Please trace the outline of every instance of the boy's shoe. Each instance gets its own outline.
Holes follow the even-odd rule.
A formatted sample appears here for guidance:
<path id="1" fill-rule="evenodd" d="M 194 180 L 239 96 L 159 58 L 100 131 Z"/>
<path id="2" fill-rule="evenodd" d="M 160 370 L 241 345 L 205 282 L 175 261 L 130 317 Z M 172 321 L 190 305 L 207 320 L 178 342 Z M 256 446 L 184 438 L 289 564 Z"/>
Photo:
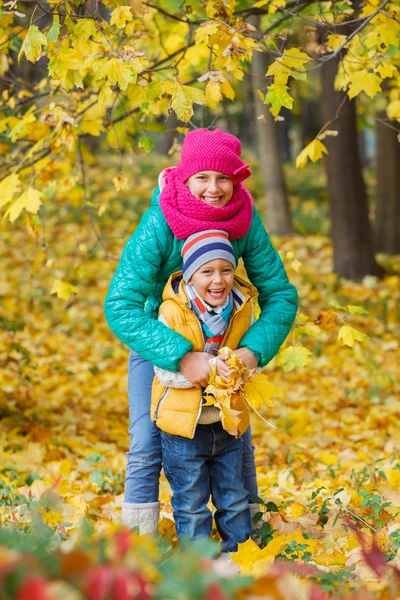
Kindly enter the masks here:
<path id="1" fill-rule="evenodd" d="M 158 535 L 158 524 L 160 508 L 160 502 L 138 504 L 123 502 L 122 505 L 122 518 L 121 516 L 122 523 L 130 529 L 138 528 L 139 534 L 149 534 Z"/>
<path id="2" fill-rule="evenodd" d="M 228 578 L 232 578 L 240 574 L 240 570 L 239 568 L 232 559 L 229 552 L 221 552 L 219 556 L 213 561 L 213 569 L 215 573 L 221 577 Z"/>

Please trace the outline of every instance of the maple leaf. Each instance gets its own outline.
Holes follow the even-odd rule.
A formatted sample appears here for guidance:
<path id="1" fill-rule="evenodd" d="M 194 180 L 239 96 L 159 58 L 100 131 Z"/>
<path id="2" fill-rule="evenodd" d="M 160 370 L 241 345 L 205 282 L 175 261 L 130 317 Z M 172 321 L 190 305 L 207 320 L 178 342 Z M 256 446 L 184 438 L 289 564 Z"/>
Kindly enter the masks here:
<path id="1" fill-rule="evenodd" d="M 56 279 L 53 283 L 53 285 L 51 289 L 50 294 L 56 294 L 58 298 L 66 300 L 73 294 L 77 294 L 79 293 L 78 289 L 74 286 L 60 279 Z"/>
<path id="2" fill-rule="evenodd" d="M 0 182 L 0 209 L 7 204 L 12 200 L 14 196 L 19 190 L 21 184 L 18 175 L 14 173 L 10 175 L 4 179 Z"/>
<path id="3" fill-rule="evenodd" d="M 18 55 L 18 61 L 20 61 L 23 54 L 25 54 L 26 58 L 33 63 L 37 62 L 42 56 L 42 46 L 45 46 L 47 44 L 47 40 L 43 33 L 40 31 L 36 25 L 31 25 L 28 30 Z"/>
<path id="4" fill-rule="evenodd" d="M 288 86 L 284 85 L 273 84 L 267 87 L 268 91 L 265 97 L 264 103 L 271 105 L 270 111 L 274 116 L 278 115 L 282 107 L 285 107 L 291 109 L 293 106 L 293 98 L 289 95 L 288 90 Z"/>
<path id="5" fill-rule="evenodd" d="M 119 6 L 112 11 L 110 21 L 110 25 L 115 25 L 120 28 L 125 27 L 126 23 L 133 20 L 133 17 L 130 6 L 124 5 L 126 6 Z"/>
<path id="6" fill-rule="evenodd" d="M 122 174 L 118 174 L 120 175 L 115 176 L 112 180 L 114 184 L 116 191 L 123 191 L 128 189 L 128 179 L 124 176 Z"/>
<path id="7" fill-rule="evenodd" d="M 164 84 L 164 91 L 168 94 L 172 96 L 171 101 L 171 107 L 176 113 L 178 118 L 184 122 L 188 122 L 193 115 L 193 104 L 195 103 L 203 105 L 207 102 L 203 91 L 189 86 L 181 85 L 176 80 L 174 84 L 168 82 Z"/>
<path id="8" fill-rule="evenodd" d="M 245 384 L 244 389 L 248 400 L 253 408 L 258 409 L 263 404 L 270 406 L 274 406 L 272 399 L 273 396 L 283 397 L 282 392 L 272 383 L 268 379 L 266 375 L 262 373 L 258 373 L 256 376 Z"/>
<path id="9" fill-rule="evenodd" d="M 358 95 L 363 91 L 372 99 L 381 89 L 382 78 L 377 75 L 364 70 L 352 74 L 348 91 L 348 95 L 350 99 L 351 99 Z"/>
<path id="10" fill-rule="evenodd" d="M 30 187 L 24 192 L 10 205 L 5 214 L 4 218 L 8 218 L 12 223 L 19 217 L 21 213 L 24 209 L 28 212 L 36 215 L 40 207 L 44 198 L 44 194 L 38 190 L 34 188 Z"/>
<path id="11" fill-rule="evenodd" d="M 363 342 L 367 336 L 358 330 L 355 329 L 348 325 L 343 325 L 340 329 L 338 333 L 338 340 L 341 340 L 343 345 L 350 347 L 354 346 L 355 341 Z"/>
<path id="12" fill-rule="evenodd" d="M 290 371 L 297 367 L 303 367 L 307 365 L 310 361 L 310 357 L 312 356 L 312 352 L 303 346 L 289 346 L 279 353 L 276 360 L 277 365 L 282 367 L 285 372 Z"/>
<path id="13" fill-rule="evenodd" d="M 47 41 L 55 43 L 58 39 L 61 27 L 61 26 L 58 14 L 53 16 L 53 21 L 52 25 L 47 34 Z"/>
<path id="14" fill-rule="evenodd" d="M 315 162 L 321 158 L 322 158 L 323 154 L 328 152 L 324 144 L 318 139 L 314 139 L 311 143 L 306 146 L 299 154 L 296 159 L 296 168 L 303 168 L 307 163 L 308 159 L 312 160 L 312 162 Z"/>
<path id="15" fill-rule="evenodd" d="M 221 422 L 224 429 L 226 431 L 231 435 L 236 437 L 238 434 L 238 428 L 240 421 L 240 417 L 239 419 L 240 412 L 229 407 L 221 405 Z"/>
<path id="16" fill-rule="evenodd" d="M 319 326 L 321 330 L 330 330 L 335 328 L 337 324 L 337 314 L 331 310 L 321 311 L 318 316 L 314 323 Z"/>

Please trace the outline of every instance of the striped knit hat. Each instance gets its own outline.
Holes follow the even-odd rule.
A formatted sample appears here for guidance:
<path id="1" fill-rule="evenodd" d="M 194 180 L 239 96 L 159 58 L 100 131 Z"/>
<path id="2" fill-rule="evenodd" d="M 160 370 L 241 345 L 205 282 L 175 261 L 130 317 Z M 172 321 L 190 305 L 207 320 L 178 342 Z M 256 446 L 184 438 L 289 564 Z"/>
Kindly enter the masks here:
<path id="1" fill-rule="evenodd" d="M 188 237 L 182 248 L 183 265 L 182 269 L 184 282 L 188 282 L 192 276 L 200 267 L 206 263 L 216 259 L 224 259 L 231 263 L 235 269 L 237 265 L 234 253 L 233 248 L 229 240 L 228 234 L 224 231 L 218 230 L 206 230 L 201 232 L 195 233 Z"/>

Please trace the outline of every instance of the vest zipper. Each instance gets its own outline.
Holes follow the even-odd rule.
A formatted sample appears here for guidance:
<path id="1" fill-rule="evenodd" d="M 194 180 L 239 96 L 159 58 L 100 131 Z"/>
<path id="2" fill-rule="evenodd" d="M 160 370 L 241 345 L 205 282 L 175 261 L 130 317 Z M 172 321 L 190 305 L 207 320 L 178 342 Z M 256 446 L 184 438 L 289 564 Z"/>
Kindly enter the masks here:
<path id="1" fill-rule="evenodd" d="M 233 322 L 236 318 L 240 311 L 244 307 L 248 300 L 246 299 L 241 305 L 237 311 L 234 314 L 228 325 L 228 327 L 224 335 L 224 337 L 221 343 L 221 347 L 224 347 L 224 343 L 226 340 L 231 331 L 233 326 Z"/>
<path id="2" fill-rule="evenodd" d="M 164 391 L 157 404 L 156 410 L 153 419 L 153 423 L 156 423 L 157 418 L 162 404 L 165 399 L 166 396 L 170 389 L 168 386 Z"/>

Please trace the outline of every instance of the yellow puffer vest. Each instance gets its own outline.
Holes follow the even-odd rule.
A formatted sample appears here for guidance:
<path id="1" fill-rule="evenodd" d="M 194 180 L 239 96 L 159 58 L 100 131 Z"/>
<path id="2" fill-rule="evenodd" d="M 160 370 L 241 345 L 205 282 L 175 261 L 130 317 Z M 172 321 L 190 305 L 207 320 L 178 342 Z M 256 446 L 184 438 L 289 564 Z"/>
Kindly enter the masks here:
<path id="1" fill-rule="evenodd" d="M 170 434 L 177 435 L 187 438 L 193 438 L 202 407 L 202 390 L 198 388 L 181 389 L 164 387 L 155 376 L 153 382 L 152 391 L 151 418 L 160 429 Z M 160 307 L 160 311 L 171 329 L 181 334 L 194 345 L 193 352 L 204 352 L 204 341 L 200 323 L 192 311 L 184 290 L 184 284 L 183 280 L 179 283 L 178 293 L 174 292 L 172 281 L 182 275 L 180 271 L 171 275 L 163 293 L 163 302 Z M 252 322 L 253 309 L 251 300 L 257 296 L 256 288 L 241 278 L 235 276 L 235 285 L 246 297 L 242 305 L 232 315 L 224 338 L 221 347 L 226 346 L 233 350 L 237 349 L 242 338 L 248 330 Z M 232 402 L 232 408 L 241 412 L 239 430 L 242 435 L 249 425 L 249 416 L 247 407 L 240 398 L 236 397 Z"/>

